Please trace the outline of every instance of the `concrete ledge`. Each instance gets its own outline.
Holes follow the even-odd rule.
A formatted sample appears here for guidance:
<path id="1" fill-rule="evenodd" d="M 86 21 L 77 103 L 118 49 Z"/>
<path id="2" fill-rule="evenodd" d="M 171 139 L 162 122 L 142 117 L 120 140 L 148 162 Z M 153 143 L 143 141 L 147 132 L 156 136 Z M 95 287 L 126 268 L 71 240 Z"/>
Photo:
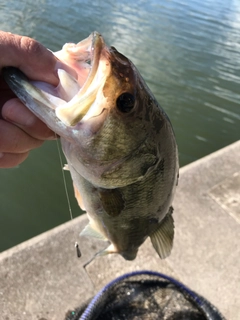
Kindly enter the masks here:
<path id="1" fill-rule="evenodd" d="M 129 271 L 145 269 L 149 269 L 165 273 L 174 276 L 211 301 L 224 314 L 227 319 L 238 320 L 240 307 L 240 248 L 239 244 L 240 224 L 240 201 L 239 197 L 240 183 L 240 141 L 231 145 L 191 164 L 180 170 L 180 181 L 174 203 L 174 216 L 176 228 L 175 244 L 171 257 L 163 261 L 159 259 L 148 241 L 141 247 L 137 259 L 132 262 L 127 262 L 119 256 L 113 255 L 95 259 L 87 268 L 87 273 L 83 268 L 84 263 L 90 259 L 94 253 L 104 247 L 104 243 L 87 238 L 80 239 L 78 235 L 87 222 L 86 215 L 82 216 L 36 237 L 0 254 L 0 301 L 1 319 L 5 320 L 9 319 L 14 320 L 30 319 L 47 320 L 64 319 L 65 313 L 85 301 L 109 281 L 119 275 Z M 77 259 L 74 245 L 75 241 L 79 242 L 83 255 L 81 259 Z"/>

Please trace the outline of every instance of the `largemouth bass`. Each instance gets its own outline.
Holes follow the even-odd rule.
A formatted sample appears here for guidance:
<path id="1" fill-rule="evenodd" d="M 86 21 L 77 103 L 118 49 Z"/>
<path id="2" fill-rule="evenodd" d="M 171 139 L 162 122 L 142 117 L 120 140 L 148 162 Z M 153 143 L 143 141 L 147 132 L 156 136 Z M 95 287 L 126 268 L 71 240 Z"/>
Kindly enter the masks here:
<path id="1" fill-rule="evenodd" d="M 127 260 L 135 259 L 138 249 L 148 236 L 161 259 L 167 257 L 170 253 L 173 245 L 174 229 L 172 202 L 178 178 L 178 153 L 174 133 L 169 118 L 157 102 L 132 62 L 113 47 L 107 47 L 101 35 L 95 32 L 86 39 L 76 44 L 65 44 L 61 51 L 54 53 L 58 58 L 74 70 L 71 74 L 62 69 L 58 71 L 60 82 L 57 88 L 45 83 L 29 81 L 24 74 L 17 69 L 10 67 L 5 69 L 4 74 L 6 81 L 14 92 L 30 110 L 60 136 L 63 151 L 65 155 L 74 185 L 75 195 L 81 208 L 87 212 L 89 223 L 81 234 L 96 237 L 110 242 L 109 248 L 97 254 L 119 253 Z"/>

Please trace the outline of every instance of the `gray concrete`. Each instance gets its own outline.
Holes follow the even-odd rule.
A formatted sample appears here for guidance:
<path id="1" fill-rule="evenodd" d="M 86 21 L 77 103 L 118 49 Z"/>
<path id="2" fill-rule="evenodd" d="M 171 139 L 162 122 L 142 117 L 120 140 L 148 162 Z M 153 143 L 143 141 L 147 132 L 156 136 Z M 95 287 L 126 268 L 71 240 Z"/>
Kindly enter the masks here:
<path id="1" fill-rule="evenodd" d="M 134 270 L 149 269 L 159 271 L 174 276 L 208 299 L 220 309 L 227 319 L 240 320 L 240 247 L 239 243 L 240 227 L 240 140 L 238 142 L 180 169 L 180 182 L 174 202 L 174 216 L 176 228 L 176 233 L 174 247 L 171 257 L 163 261 L 159 259 L 148 241 L 141 247 L 137 259 L 132 262 L 127 262 L 121 257 L 114 255 L 98 258 L 89 265 L 86 273 L 82 266 L 97 251 L 105 245 L 89 238 L 79 238 L 79 232 L 87 222 L 86 216 L 82 216 L 32 239 L 0 254 L 0 301 L 1 319 L 6 320 L 38 319 L 47 320 L 64 319 L 65 313 L 90 297 L 110 280 L 123 273 Z M 83 255 L 80 260 L 76 256 L 74 245 L 75 241 L 79 242 Z"/>

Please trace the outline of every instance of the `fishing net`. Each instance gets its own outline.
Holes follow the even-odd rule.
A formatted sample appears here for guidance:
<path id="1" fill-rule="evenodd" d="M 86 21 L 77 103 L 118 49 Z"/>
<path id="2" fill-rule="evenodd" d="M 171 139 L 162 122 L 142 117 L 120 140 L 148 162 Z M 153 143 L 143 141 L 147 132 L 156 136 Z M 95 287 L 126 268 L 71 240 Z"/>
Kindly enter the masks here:
<path id="1" fill-rule="evenodd" d="M 114 280 L 108 284 L 91 300 L 78 308 L 67 313 L 65 320 L 134 320 L 141 319 L 155 320 L 159 319 L 164 320 L 225 320 L 218 310 L 208 301 L 176 280 L 168 276 L 156 272 L 146 271 L 140 271 L 124 275 Z"/>

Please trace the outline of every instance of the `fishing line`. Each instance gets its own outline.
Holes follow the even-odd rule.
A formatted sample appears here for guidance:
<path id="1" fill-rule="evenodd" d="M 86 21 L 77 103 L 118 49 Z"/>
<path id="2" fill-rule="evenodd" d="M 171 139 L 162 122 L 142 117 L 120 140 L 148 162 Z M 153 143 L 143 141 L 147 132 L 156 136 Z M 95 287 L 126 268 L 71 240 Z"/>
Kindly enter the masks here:
<path id="1" fill-rule="evenodd" d="M 57 148 L 60 162 L 61 168 L 63 179 L 64 187 L 66 195 L 68 206 L 69 211 L 71 220 L 73 219 L 72 211 L 71 206 L 69 195 L 66 182 L 66 178 L 64 173 L 63 164 L 60 148 L 60 143 L 58 138 L 56 134 L 57 133 L 55 133 L 57 144 Z"/>
<path id="2" fill-rule="evenodd" d="M 71 206 L 68 190 L 66 180 L 62 158 L 61 152 L 60 149 L 60 143 L 58 138 L 55 132 L 56 141 L 57 143 L 57 147 L 60 163 L 63 179 L 64 187 L 67 200 L 68 206 L 69 211 L 71 220 L 73 219 L 72 211 Z M 76 253 L 78 258 L 82 257 L 81 256 L 81 252 L 79 246 L 77 242 L 75 242 Z"/>
<path id="3" fill-rule="evenodd" d="M 57 144 L 57 148 L 60 162 L 63 179 L 65 191 L 67 199 L 68 206 L 70 214 L 71 220 L 73 219 L 72 211 L 70 201 L 69 195 L 67 187 L 63 164 L 62 157 L 60 149 L 60 143 L 56 133 L 55 134 Z M 96 253 L 88 262 L 83 265 L 83 268 L 85 272 L 86 272 L 93 286 L 94 289 L 95 287 L 95 285 L 91 277 L 88 273 L 86 267 L 94 260 L 97 255 Z M 79 246 L 78 242 L 75 242 L 75 247 L 77 258 L 81 258 L 82 254 L 80 249 Z"/>

